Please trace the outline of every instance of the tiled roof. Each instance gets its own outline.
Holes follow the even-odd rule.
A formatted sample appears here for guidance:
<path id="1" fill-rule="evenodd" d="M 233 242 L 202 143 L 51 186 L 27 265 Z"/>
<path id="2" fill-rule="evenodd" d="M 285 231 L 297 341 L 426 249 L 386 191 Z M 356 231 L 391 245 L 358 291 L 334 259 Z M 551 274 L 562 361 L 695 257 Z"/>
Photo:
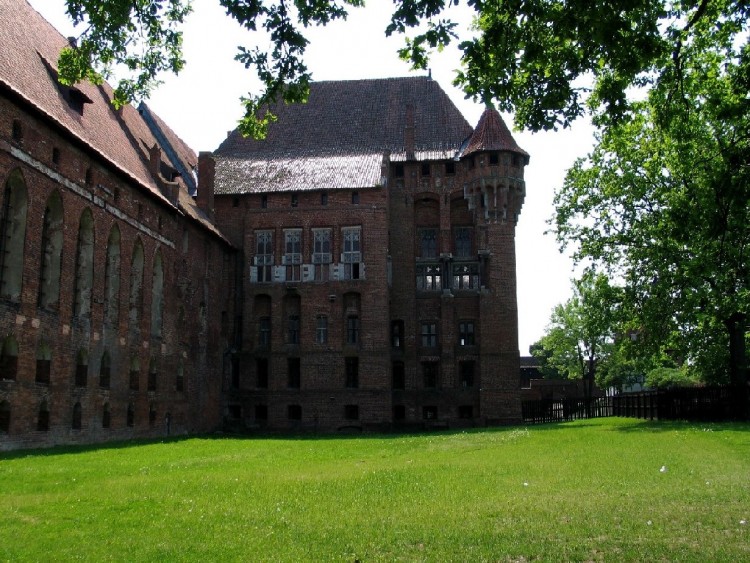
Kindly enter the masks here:
<path id="1" fill-rule="evenodd" d="M 385 79 L 316 82 L 311 84 L 310 98 L 306 104 L 279 105 L 274 108 L 279 120 L 271 125 L 268 137 L 262 141 L 244 138 L 234 130 L 215 152 L 217 176 L 215 185 L 217 194 L 269 190 L 294 190 L 327 187 L 359 187 L 374 186 L 380 184 L 382 159 L 390 157 L 396 160 L 418 157 L 449 158 L 455 155 L 463 142 L 472 132 L 470 125 L 436 82 L 427 77 L 410 77 Z M 273 182 L 262 183 L 261 170 L 272 170 Z M 413 126 L 413 147 L 408 147 L 406 129 Z"/>
<path id="2" fill-rule="evenodd" d="M 465 156 L 475 152 L 492 150 L 511 151 L 529 157 L 528 153 L 519 147 L 513 138 L 510 131 L 497 110 L 488 106 L 484 111 L 461 156 Z"/>
<path id="3" fill-rule="evenodd" d="M 64 97 L 66 89 L 57 83 L 55 69 L 59 51 L 69 43 L 60 33 L 24 0 L 0 0 L 0 90 L 7 89 L 32 106 L 49 120 L 64 129 L 71 137 L 109 162 L 111 166 L 130 178 L 136 186 L 162 201 L 166 205 L 173 205 L 162 193 L 150 172 L 148 148 L 159 143 L 137 110 L 128 104 L 116 112 L 111 105 L 112 89 L 107 83 L 97 87 L 85 81 L 74 87 L 83 101 L 83 112 L 79 113 Z M 190 170 L 197 161 L 197 156 L 167 127 L 165 136 L 174 146 L 179 157 Z M 201 211 L 197 209 L 185 213 L 213 232 L 218 233 Z M 179 208 L 193 205 L 191 198 L 179 198 Z M 181 190 L 188 190 L 180 180 Z M 162 150 L 163 164 L 171 164 L 166 161 Z"/>

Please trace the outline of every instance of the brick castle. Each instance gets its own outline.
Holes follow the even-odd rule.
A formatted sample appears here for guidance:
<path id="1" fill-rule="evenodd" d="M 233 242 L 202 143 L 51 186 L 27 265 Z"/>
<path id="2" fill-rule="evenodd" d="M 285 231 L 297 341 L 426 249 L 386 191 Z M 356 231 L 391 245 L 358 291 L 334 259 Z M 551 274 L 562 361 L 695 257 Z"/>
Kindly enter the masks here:
<path id="1" fill-rule="evenodd" d="M 247 140 L 233 131 L 215 152 L 196 155 L 148 106 L 111 108 L 112 88 L 83 83 L 70 88 L 59 83 L 55 64 L 66 40 L 23 0 L 3 0 L 0 6 L 0 364 L 0 449 L 97 442 L 229 429 L 240 431 L 351 431 L 463 427 L 520 421 L 519 370 L 514 235 L 525 192 L 523 173 L 530 157 L 515 142 L 497 111 L 488 107 L 473 129 L 436 82 L 426 77 L 312 83 L 309 103 L 275 108 L 279 118 L 264 141 Z"/>

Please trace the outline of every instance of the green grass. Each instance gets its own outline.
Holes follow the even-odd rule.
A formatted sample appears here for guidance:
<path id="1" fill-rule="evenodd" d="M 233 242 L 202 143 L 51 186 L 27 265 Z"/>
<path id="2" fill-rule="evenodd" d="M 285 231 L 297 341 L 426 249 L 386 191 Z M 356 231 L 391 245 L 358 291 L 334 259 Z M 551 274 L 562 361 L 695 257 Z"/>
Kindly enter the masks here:
<path id="1" fill-rule="evenodd" d="M 750 517 L 750 424 L 659 423 L 619 419 L 601 419 L 564 424 L 417 435 L 309 438 L 193 438 L 173 441 L 5 454 L 0 456 L 0 560 L 272 561 L 750 561 Z"/>

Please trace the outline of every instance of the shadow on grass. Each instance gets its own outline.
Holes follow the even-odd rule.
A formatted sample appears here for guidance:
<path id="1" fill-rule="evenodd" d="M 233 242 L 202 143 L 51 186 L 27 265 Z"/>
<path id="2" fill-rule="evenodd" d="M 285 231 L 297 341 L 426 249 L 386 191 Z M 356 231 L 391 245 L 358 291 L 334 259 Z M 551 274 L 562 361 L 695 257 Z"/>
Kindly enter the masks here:
<path id="1" fill-rule="evenodd" d="M 108 450 L 117 450 L 161 444 L 179 443 L 190 440 L 276 441 L 303 442 L 342 440 L 395 440 L 429 435 L 434 436 L 451 436 L 464 434 L 513 432 L 522 429 L 538 432 L 570 431 L 577 428 L 595 428 L 625 433 L 643 432 L 660 433 L 689 430 L 718 432 L 727 431 L 750 432 L 750 422 L 711 422 L 665 421 L 615 417 L 581 419 L 573 421 L 531 424 L 525 423 L 514 425 L 433 430 L 353 433 L 323 433 L 307 432 L 289 433 L 256 431 L 252 433 L 240 433 L 218 432 L 207 434 L 190 434 L 175 436 L 126 440 L 103 443 L 66 445 L 24 450 L 16 450 L 0 453 L 0 460 L 9 460 L 30 457 L 48 457 Z"/>

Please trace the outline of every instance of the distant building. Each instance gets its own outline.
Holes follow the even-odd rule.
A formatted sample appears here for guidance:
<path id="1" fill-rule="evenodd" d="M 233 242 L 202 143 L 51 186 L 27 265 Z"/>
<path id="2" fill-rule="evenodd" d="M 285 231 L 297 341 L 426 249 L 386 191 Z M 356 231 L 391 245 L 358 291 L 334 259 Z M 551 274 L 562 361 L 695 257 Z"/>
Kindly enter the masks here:
<path id="1" fill-rule="evenodd" d="M 23 0 L 8 0 L 0 12 L 0 449 L 91 442 L 214 430 L 219 428 L 320 431 L 498 424 L 520 420 L 519 375 L 514 235 L 525 192 L 523 172 L 528 160 L 495 110 L 488 108 L 473 130 L 435 82 L 426 77 L 313 83 L 309 104 L 278 107 L 279 120 L 263 143 L 232 133 L 214 154 L 195 155 L 149 107 L 112 109 L 110 86 L 84 83 L 70 88 L 59 83 L 55 64 L 66 40 Z"/>

